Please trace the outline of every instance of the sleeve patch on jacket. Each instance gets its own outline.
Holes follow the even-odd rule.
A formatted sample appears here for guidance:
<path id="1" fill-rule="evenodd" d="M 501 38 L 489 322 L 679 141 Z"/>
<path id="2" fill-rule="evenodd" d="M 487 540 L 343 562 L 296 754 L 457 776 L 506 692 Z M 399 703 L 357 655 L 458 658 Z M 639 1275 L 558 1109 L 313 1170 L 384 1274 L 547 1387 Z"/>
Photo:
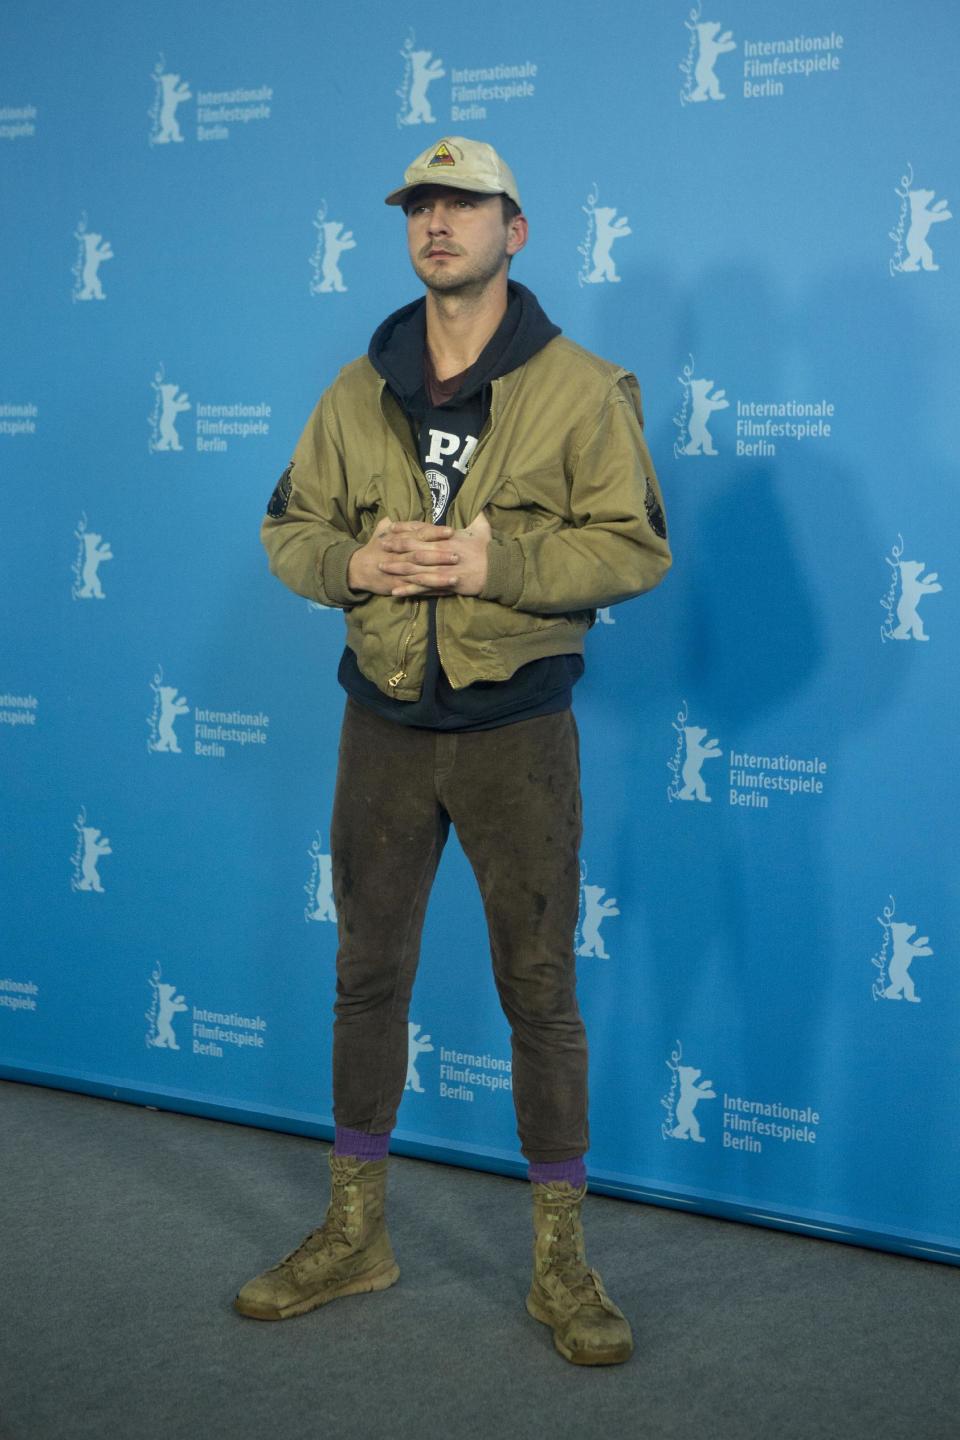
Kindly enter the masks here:
<path id="1" fill-rule="evenodd" d="M 658 537 L 665 539 L 667 534 L 665 516 L 649 478 L 647 478 L 644 500 L 648 521 L 652 529 Z"/>
<path id="2" fill-rule="evenodd" d="M 292 483 L 291 476 L 293 468 L 293 462 L 291 462 L 281 476 L 271 496 L 267 506 L 267 515 L 273 518 L 281 518 L 287 510 L 292 490 Z"/>

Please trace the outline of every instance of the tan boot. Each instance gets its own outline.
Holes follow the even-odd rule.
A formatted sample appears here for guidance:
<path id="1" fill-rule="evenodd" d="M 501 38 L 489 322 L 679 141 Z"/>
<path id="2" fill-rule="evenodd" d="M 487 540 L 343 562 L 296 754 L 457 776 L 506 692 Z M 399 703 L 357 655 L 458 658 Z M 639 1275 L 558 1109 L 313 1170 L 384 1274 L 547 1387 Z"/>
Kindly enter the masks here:
<path id="1" fill-rule="evenodd" d="M 331 1198 L 325 1221 L 280 1262 L 244 1285 L 233 1302 L 239 1313 L 262 1320 L 279 1320 L 302 1314 L 341 1296 L 383 1290 L 393 1285 L 400 1274 L 386 1230 L 384 1217 L 387 1170 L 387 1160 L 363 1162 L 350 1157 L 339 1157 L 330 1152 Z"/>
<path id="2" fill-rule="evenodd" d="M 580 1210 L 587 1185 L 576 1188 L 564 1181 L 545 1185 L 533 1184 L 534 1224 L 534 1276 L 525 1307 L 534 1318 L 553 1328 L 555 1348 L 569 1361 L 583 1365 L 617 1364 L 626 1360 L 633 1351 L 630 1324 L 608 1296 L 598 1273 L 586 1265 Z"/>

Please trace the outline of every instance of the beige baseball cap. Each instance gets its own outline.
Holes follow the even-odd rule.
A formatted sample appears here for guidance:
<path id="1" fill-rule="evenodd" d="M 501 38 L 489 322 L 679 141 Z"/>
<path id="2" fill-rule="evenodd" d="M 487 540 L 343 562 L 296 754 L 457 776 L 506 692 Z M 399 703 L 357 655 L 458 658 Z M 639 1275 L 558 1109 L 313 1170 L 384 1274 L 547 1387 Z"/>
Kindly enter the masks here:
<path id="1" fill-rule="evenodd" d="M 385 203 L 389 205 L 403 205 L 408 195 L 414 188 L 424 185 L 440 185 L 482 194 L 505 194 L 522 208 L 516 180 L 509 167 L 489 144 L 456 136 L 447 136 L 423 151 L 404 172 L 404 184 L 386 197 Z"/>

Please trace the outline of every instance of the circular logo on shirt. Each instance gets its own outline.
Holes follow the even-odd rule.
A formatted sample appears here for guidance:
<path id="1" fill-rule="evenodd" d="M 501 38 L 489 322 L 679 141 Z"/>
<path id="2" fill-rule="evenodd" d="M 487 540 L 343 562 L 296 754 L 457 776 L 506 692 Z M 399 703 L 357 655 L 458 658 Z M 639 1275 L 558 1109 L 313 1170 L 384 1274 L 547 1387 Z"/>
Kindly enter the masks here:
<path id="1" fill-rule="evenodd" d="M 442 472 L 431 469 L 425 472 L 431 492 L 433 505 L 432 512 L 432 522 L 437 525 L 445 513 L 450 498 L 450 482 Z"/>

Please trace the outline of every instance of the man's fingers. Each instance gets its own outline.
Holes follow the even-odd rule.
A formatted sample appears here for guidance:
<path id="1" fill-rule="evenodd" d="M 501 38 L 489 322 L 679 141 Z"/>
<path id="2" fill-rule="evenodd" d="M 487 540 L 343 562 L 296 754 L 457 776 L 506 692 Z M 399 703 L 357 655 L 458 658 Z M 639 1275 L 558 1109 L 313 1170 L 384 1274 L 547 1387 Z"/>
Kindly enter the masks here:
<path id="1" fill-rule="evenodd" d="M 390 593 L 394 598 L 412 595 L 449 593 L 457 588 L 458 575 L 442 571 L 422 570 L 404 578 L 402 582 L 393 587 Z"/>
<path id="2" fill-rule="evenodd" d="M 411 535 L 396 537 L 393 532 L 381 539 L 382 548 L 391 554 L 402 555 L 407 555 L 418 552 L 424 544 L 429 542 L 430 537 Z M 436 536 L 436 541 L 440 542 L 450 539 L 450 535 Z"/>
<path id="3" fill-rule="evenodd" d="M 440 598 L 451 593 L 451 587 L 436 587 L 407 584 L 395 588 L 390 591 L 391 598 L 420 598 L 427 597 Z"/>
<path id="4" fill-rule="evenodd" d="M 380 562 L 379 568 L 387 574 L 406 575 L 422 569 L 440 565 L 444 566 L 457 564 L 460 556 L 454 551 L 432 553 L 428 552 L 409 551 L 401 558 Z"/>
<path id="5" fill-rule="evenodd" d="M 433 589 L 441 589 L 448 590 L 456 587 L 458 576 L 456 572 L 436 571 L 425 571 L 421 569 L 396 575 L 396 584 L 412 584 Z"/>
<path id="6" fill-rule="evenodd" d="M 419 542 L 425 541 L 429 542 L 451 538 L 454 532 L 452 527 L 433 525 L 427 522 L 417 521 L 410 522 L 395 522 L 390 527 L 390 538 L 398 538 L 406 536 L 412 537 Z"/>

